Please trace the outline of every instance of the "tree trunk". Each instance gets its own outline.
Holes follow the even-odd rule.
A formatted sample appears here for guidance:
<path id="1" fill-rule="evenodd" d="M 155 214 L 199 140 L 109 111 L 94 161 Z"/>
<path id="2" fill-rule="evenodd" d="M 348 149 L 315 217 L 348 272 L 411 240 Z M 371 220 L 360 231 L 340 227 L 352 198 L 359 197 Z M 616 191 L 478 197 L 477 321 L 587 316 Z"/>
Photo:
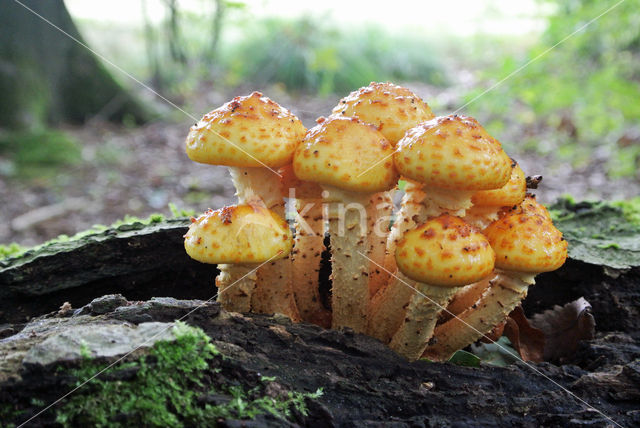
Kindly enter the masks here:
<path id="1" fill-rule="evenodd" d="M 65 122 L 81 122 L 98 115 L 108 120 L 119 121 L 128 118 L 140 123 L 148 119 L 149 113 L 127 92 L 118 83 L 92 53 L 78 42 L 84 43 L 62 0 L 23 0 L 24 5 L 34 12 L 29 11 L 19 3 L 12 1 L 0 1 L 0 102 L 0 126 L 12 129 L 34 128 Z"/>

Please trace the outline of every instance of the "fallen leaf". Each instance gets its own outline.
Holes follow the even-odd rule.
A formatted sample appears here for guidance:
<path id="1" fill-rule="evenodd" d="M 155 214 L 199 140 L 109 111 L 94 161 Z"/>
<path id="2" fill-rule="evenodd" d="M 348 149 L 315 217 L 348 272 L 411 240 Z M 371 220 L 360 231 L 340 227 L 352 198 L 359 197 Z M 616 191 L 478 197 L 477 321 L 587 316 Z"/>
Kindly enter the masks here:
<path id="1" fill-rule="evenodd" d="M 473 367 L 480 367 L 481 358 L 473 354 L 462 350 L 458 350 L 458 351 L 454 353 L 448 361 L 452 363 L 460 366 Z"/>
<path id="2" fill-rule="evenodd" d="M 560 362 L 564 359 L 572 355 L 576 350 L 580 341 L 592 339 L 595 334 L 595 320 L 591 312 L 591 305 L 582 297 L 574 301 L 568 303 L 561 307 L 557 305 L 552 309 L 533 316 L 531 324 L 544 332 L 546 341 L 544 349 L 544 361 L 556 361 Z"/>
<path id="3" fill-rule="evenodd" d="M 522 307 L 518 306 L 509 314 L 504 329 L 504 335 L 508 337 L 512 345 L 524 361 L 540 362 L 544 361 L 545 335 L 543 331 L 530 325 L 530 321 L 525 316 Z"/>

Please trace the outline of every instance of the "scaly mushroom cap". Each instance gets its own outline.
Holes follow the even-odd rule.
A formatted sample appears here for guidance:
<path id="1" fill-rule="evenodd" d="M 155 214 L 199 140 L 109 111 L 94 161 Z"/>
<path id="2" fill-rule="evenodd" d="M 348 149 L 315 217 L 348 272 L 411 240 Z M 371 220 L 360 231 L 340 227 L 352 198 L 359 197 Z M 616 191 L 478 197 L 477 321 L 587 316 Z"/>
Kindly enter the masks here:
<path id="1" fill-rule="evenodd" d="M 555 228 L 551 221 L 542 215 L 516 211 L 508 214 L 489 225 L 483 232 L 489 241 L 496 254 L 496 267 L 504 270 L 531 273 L 537 273 L 557 270 L 566 261 L 568 244 L 563 238 L 561 232 Z"/>
<path id="2" fill-rule="evenodd" d="M 408 277 L 426 284 L 444 287 L 454 287 L 473 283 L 480 280 L 490 274 L 494 268 L 495 254 L 486 238 L 475 228 L 467 224 L 460 218 L 447 214 L 443 214 L 406 233 L 397 245 L 396 252 L 397 267 Z"/>
<path id="3" fill-rule="evenodd" d="M 542 216 L 546 218 L 550 221 L 552 220 L 551 216 L 547 209 L 542 204 L 538 203 L 534 195 L 527 194 L 521 204 L 517 207 L 515 211 L 525 213 L 531 215 L 537 214 Z"/>
<path id="4" fill-rule="evenodd" d="M 322 188 L 318 183 L 308 181 L 304 181 L 297 178 L 293 170 L 293 166 L 292 164 L 281 167 L 278 171 L 283 192 L 283 197 L 289 197 L 289 189 L 295 189 L 295 199 L 317 199 L 321 198 Z"/>
<path id="5" fill-rule="evenodd" d="M 364 122 L 374 125 L 391 143 L 396 144 L 404 135 L 407 129 L 411 128 L 420 123 L 432 119 L 434 115 L 428 105 L 423 100 L 408 89 L 388 82 L 384 83 L 371 82 L 369 86 L 364 87 L 352 92 L 340 101 L 338 105 L 332 110 L 332 114 L 358 118 Z"/>
<path id="6" fill-rule="evenodd" d="M 186 151 L 189 158 L 197 162 L 208 164 L 243 167 L 267 167 L 276 168 L 290 163 L 296 147 L 303 137 L 306 130 L 300 120 L 288 110 L 258 92 L 254 92 L 250 95 L 238 97 L 207 114 L 195 125 L 191 127 L 186 142 Z"/>
<path id="7" fill-rule="evenodd" d="M 477 121 L 470 117 L 454 115 L 436 118 L 423 123 L 409 130 L 399 142 L 394 158 L 396 166 L 402 175 L 430 186 L 458 190 L 482 190 L 499 189 L 509 181 L 512 161 L 502 149 L 500 142 L 489 135 Z"/>
<path id="8" fill-rule="evenodd" d="M 224 207 L 215 211 L 210 210 L 193 220 L 185 237 L 185 249 L 190 257 L 203 263 L 220 264 L 262 263 L 268 260 L 275 260 L 287 257 L 294 243 L 288 223 L 272 211 L 260 206 L 240 205 Z"/>
<path id="9" fill-rule="evenodd" d="M 511 206 L 520 204 L 524 200 L 526 193 L 526 180 L 525 175 L 520 166 L 516 163 L 511 172 L 511 176 L 506 185 L 498 189 L 490 190 L 483 190 L 474 194 L 471 199 L 473 204 L 479 206 Z"/>
<path id="10" fill-rule="evenodd" d="M 393 147 L 385 137 L 372 126 L 354 118 L 331 117 L 327 119 L 319 118 L 317 126 L 310 129 L 296 150 L 293 161 L 294 173 L 299 179 L 336 187 L 348 191 L 370 193 L 388 190 L 396 184 L 397 178 L 393 162 Z"/>

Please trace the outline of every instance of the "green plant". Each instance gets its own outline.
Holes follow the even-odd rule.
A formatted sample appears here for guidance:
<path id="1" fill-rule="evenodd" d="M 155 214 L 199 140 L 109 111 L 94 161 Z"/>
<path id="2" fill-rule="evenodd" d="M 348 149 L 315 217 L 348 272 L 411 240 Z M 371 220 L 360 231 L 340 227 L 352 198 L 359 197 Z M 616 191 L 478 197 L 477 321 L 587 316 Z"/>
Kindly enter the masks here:
<path id="1" fill-rule="evenodd" d="M 548 18 L 548 26 L 539 43 L 523 56 L 511 55 L 503 59 L 499 67 L 490 67 L 482 76 L 488 80 L 495 81 L 515 73 L 497 87 L 468 105 L 473 115 L 486 116 L 487 122 L 502 122 L 509 129 L 504 133 L 507 148 L 515 151 L 523 149 L 510 141 L 526 140 L 534 133 L 536 150 L 544 154 L 557 153 L 576 164 L 585 164 L 595 149 L 608 154 L 608 173 L 614 177 L 636 175 L 640 154 L 635 128 L 640 114 L 640 62 L 636 61 L 640 54 L 640 0 L 626 0 L 593 22 L 589 22 L 615 3 L 590 0 L 561 1 L 545 0 L 555 10 Z M 468 95 L 467 101 L 471 101 L 485 89 L 478 88 Z M 623 142 L 630 140 L 632 145 L 625 147 Z M 588 22 L 589 26 L 577 31 Z"/>
<path id="2" fill-rule="evenodd" d="M 0 134 L 0 155 L 7 156 L 14 165 L 14 175 L 23 178 L 30 178 L 41 177 L 53 174 L 59 170 L 61 166 L 76 164 L 81 161 L 81 150 L 77 142 L 62 132 L 50 130 L 37 130 L 35 131 L 23 131 Z"/>
<path id="3" fill-rule="evenodd" d="M 178 426 L 217 425 L 219 418 L 249 419 L 268 413 L 283 419 L 291 418 L 294 409 L 303 415 L 307 414 L 306 399 L 317 399 L 323 392 L 305 393 L 290 391 L 275 396 L 267 393 L 266 387 L 272 378 L 262 379 L 256 386 L 248 387 L 240 385 L 216 384 L 215 375 L 220 369 L 216 368 L 216 362 L 221 356 L 206 334 L 200 329 L 178 322 L 174 328 L 175 341 L 158 341 L 147 354 L 134 361 L 120 362 L 94 378 L 56 411 L 56 422 L 64 426 L 88 425 L 93 426 Z M 79 385 L 105 368 L 107 364 L 85 358 L 80 367 L 62 371 L 60 375 L 72 375 Z M 210 394 L 228 396 L 228 401 L 215 405 L 199 399 Z M 127 377 L 123 373 L 134 373 Z"/>
<path id="4" fill-rule="evenodd" d="M 374 81 L 394 80 L 401 81 L 413 80 L 442 85 L 445 81 L 441 66 L 436 60 L 430 45 L 418 38 L 406 36 L 394 36 L 377 27 L 359 27 L 345 30 L 334 27 L 319 19 L 308 17 L 293 20 L 269 19 L 258 22 L 251 26 L 241 40 L 226 47 L 221 59 L 226 66 L 228 84 L 235 85 L 248 80 L 258 87 L 268 84 L 280 83 L 289 90 L 326 94 L 333 93 L 345 93 Z"/>

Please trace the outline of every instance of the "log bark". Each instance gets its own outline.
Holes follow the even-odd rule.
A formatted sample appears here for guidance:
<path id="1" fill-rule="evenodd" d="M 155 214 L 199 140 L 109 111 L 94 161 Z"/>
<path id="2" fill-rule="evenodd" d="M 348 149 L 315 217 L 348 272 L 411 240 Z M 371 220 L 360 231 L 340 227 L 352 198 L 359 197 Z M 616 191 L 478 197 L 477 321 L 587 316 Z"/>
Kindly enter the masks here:
<path id="1" fill-rule="evenodd" d="M 636 403 L 640 395 L 640 347 L 624 334 L 603 337 L 584 344 L 580 358 L 573 362 L 580 365 L 556 366 L 547 363 L 532 365 L 516 364 L 506 368 L 483 365 L 478 368 L 463 367 L 448 363 L 408 362 L 374 339 L 347 331 L 325 330 L 310 324 L 293 324 L 283 317 L 275 318 L 257 314 L 245 315 L 226 313 L 217 304 L 164 298 L 143 302 L 127 302 L 120 296 L 108 296 L 82 308 L 40 318 L 29 327 L 33 333 L 3 340 L 0 344 L 1 363 L 0 402 L 17 416 L 13 422 L 19 423 L 36 412 L 75 385 L 60 372 L 58 366 L 74 366 L 70 361 L 45 366 L 21 364 L 15 354 L 46 338 L 52 325 L 58 330 L 66 325 L 115 323 L 169 322 L 182 318 L 188 323 L 202 328 L 225 357 L 222 365 L 214 368 L 233 385 L 248 385 L 260 376 L 273 377 L 288 389 L 311 392 L 323 387 L 323 395 L 309 404 L 309 416 L 298 418 L 296 426 L 320 427 L 325 426 L 452 426 L 463 427 L 496 426 L 611 426 L 610 419 L 623 426 L 636 426 L 640 421 Z M 33 421 L 31 426 L 52 426 L 56 414 L 50 410 Z M 250 421 L 221 421 L 222 426 L 239 426 Z M 605 363 L 603 357 L 616 349 L 617 360 Z M 255 426 L 282 426 L 276 422 L 254 421 Z M 5 375 L 11 371 L 17 375 L 10 379 Z M 119 415 L 120 420 L 126 424 L 126 415 Z M 624 340 L 625 354 L 619 351 Z M 597 412 L 576 397 L 595 407 Z"/>

